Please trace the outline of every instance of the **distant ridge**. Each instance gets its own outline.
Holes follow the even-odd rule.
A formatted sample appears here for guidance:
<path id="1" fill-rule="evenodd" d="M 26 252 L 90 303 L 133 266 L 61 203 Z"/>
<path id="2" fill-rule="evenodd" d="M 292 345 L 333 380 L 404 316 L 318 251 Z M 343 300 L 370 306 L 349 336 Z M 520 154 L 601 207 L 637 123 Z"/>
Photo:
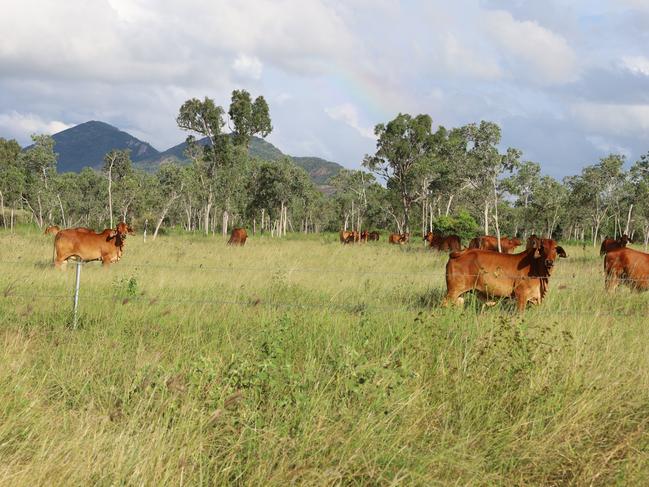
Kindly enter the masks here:
<path id="1" fill-rule="evenodd" d="M 130 149 L 134 165 L 148 171 L 155 171 L 163 161 L 174 160 L 183 163 L 187 162 L 184 152 L 187 144 L 183 142 L 161 152 L 157 150 L 149 144 L 107 123 L 99 121 L 89 121 L 57 133 L 52 136 L 55 142 L 54 150 L 58 155 L 57 172 L 78 172 L 85 167 L 101 168 L 105 154 L 114 149 L 121 150 Z M 272 144 L 260 138 L 252 137 L 249 152 L 251 156 L 262 160 L 275 161 L 289 156 L 300 167 L 304 168 L 316 185 L 325 187 L 330 179 L 344 168 L 339 164 L 316 157 L 295 157 L 286 155 Z M 206 144 L 208 139 L 200 139 L 199 144 Z"/>
<path id="2" fill-rule="evenodd" d="M 157 157 L 160 153 L 149 144 L 113 126 L 101 121 L 89 121 L 57 133 L 52 136 L 55 142 L 54 150 L 58 155 L 58 172 L 78 172 L 85 167 L 98 168 L 102 166 L 105 154 L 114 149 L 131 149 L 131 158 L 134 163 Z"/>

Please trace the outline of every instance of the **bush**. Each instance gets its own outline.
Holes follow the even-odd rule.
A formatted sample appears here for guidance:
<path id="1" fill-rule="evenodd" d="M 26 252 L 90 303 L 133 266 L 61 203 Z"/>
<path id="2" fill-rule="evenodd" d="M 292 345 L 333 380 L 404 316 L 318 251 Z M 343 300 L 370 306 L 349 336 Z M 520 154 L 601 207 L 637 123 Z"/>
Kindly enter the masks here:
<path id="1" fill-rule="evenodd" d="M 457 216 L 441 216 L 434 220 L 433 221 L 433 232 L 436 234 L 446 235 L 455 234 L 459 236 L 463 239 L 472 239 L 479 231 L 479 226 L 472 216 L 465 211 L 461 211 Z"/>

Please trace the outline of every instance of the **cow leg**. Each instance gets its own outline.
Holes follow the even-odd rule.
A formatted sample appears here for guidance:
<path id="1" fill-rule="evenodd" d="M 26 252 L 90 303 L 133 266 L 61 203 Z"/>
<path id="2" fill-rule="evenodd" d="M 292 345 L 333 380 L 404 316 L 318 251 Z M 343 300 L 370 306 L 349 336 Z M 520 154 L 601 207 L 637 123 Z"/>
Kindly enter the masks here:
<path id="1" fill-rule="evenodd" d="M 102 267 L 104 268 L 108 268 L 111 262 L 111 259 L 109 255 L 102 255 L 101 259 L 102 261 Z"/>
<path id="2" fill-rule="evenodd" d="M 450 305 L 463 306 L 464 302 L 464 298 L 461 295 L 462 293 L 448 291 L 447 294 L 442 302 L 442 307 L 447 307 Z"/>
<path id="3" fill-rule="evenodd" d="M 607 274 L 605 278 L 605 288 L 607 292 L 614 292 L 618 286 L 619 282 L 619 280 L 617 275 L 614 270 L 613 272 L 607 273 Z"/>
<path id="4" fill-rule="evenodd" d="M 517 310 L 521 313 L 525 311 L 527 302 L 528 302 L 529 297 L 528 297 L 527 293 L 521 292 L 522 293 L 517 293 L 516 298 L 517 296 Z"/>

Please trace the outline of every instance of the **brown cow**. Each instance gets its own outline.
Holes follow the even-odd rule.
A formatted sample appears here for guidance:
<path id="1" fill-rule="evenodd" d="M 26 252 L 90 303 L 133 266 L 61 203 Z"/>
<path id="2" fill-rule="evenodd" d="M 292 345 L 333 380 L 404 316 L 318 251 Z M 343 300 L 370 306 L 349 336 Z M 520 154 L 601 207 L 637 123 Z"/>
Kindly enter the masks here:
<path id="1" fill-rule="evenodd" d="M 498 239 L 494 236 L 479 236 L 481 237 L 476 237 L 470 241 L 468 248 L 494 251 L 498 252 Z M 506 237 L 501 237 L 500 241 L 502 252 L 511 254 L 517 246 L 521 245 L 520 239 L 516 238 L 511 239 Z"/>
<path id="2" fill-rule="evenodd" d="M 451 235 L 444 237 L 435 235 L 431 232 L 427 232 L 423 239 L 428 242 L 430 247 L 440 251 L 458 251 L 462 250 L 461 241 L 460 237 L 456 235 Z"/>
<path id="3" fill-rule="evenodd" d="M 231 236 L 226 245 L 237 245 L 241 246 L 245 245 L 247 238 L 247 231 L 243 228 L 232 228 Z"/>
<path id="4" fill-rule="evenodd" d="M 614 291 L 621 281 L 633 289 L 638 290 L 645 290 L 649 289 L 649 254 L 625 247 L 619 248 L 607 251 L 604 261 L 605 277 L 605 288 L 609 291 Z"/>
<path id="5" fill-rule="evenodd" d="M 367 243 L 369 238 L 369 234 L 367 230 L 360 232 L 360 241 L 363 242 Z"/>
<path id="6" fill-rule="evenodd" d="M 607 236 L 602 242 L 600 249 L 600 256 L 606 255 L 605 254 L 610 251 L 626 247 L 627 243 L 630 243 L 631 241 L 625 233 L 621 236 L 617 240 Z"/>
<path id="7" fill-rule="evenodd" d="M 96 233 L 87 229 L 70 229 L 62 230 L 56 234 L 54 241 L 54 266 L 63 270 L 68 259 L 75 256 L 84 261 L 101 260 L 103 265 L 107 267 L 110 263 L 116 262 L 121 258 L 127 234 L 134 234 L 133 229 L 125 223 L 120 222 L 115 229 L 106 229 L 100 233 Z"/>
<path id="8" fill-rule="evenodd" d="M 372 232 L 370 232 L 368 238 L 371 241 L 379 241 L 380 235 L 378 232 L 374 231 Z"/>
<path id="9" fill-rule="evenodd" d="M 341 230 L 339 233 L 339 238 L 341 243 L 349 243 L 347 241 L 351 235 L 353 238 L 353 232 Z"/>
<path id="10" fill-rule="evenodd" d="M 393 244 L 397 244 L 401 245 L 407 243 L 409 240 L 409 233 L 405 233 L 401 234 L 397 233 L 393 233 L 389 235 L 389 240 L 388 238 L 389 243 Z"/>
<path id="11" fill-rule="evenodd" d="M 528 237 L 526 244 L 526 250 L 528 250 L 532 248 L 536 248 L 540 243 L 542 239 L 537 236 L 536 234 L 533 234 Z"/>
<path id="12" fill-rule="evenodd" d="M 44 232 L 44 235 L 52 234 L 55 235 L 60 231 L 60 227 L 56 225 L 51 225 L 46 228 Z"/>
<path id="13" fill-rule="evenodd" d="M 550 239 L 543 239 L 533 248 L 517 254 L 507 254 L 479 249 L 469 249 L 464 251 L 451 253 L 446 268 L 447 293 L 443 305 L 464 303 L 461 295 L 471 290 L 476 291 L 483 297 L 516 297 L 518 310 L 523 312 L 528 301 L 538 304 L 543 300 L 548 288 L 548 281 L 557 256 L 565 258 L 567 256 L 563 248 L 557 245 L 555 241 Z"/>

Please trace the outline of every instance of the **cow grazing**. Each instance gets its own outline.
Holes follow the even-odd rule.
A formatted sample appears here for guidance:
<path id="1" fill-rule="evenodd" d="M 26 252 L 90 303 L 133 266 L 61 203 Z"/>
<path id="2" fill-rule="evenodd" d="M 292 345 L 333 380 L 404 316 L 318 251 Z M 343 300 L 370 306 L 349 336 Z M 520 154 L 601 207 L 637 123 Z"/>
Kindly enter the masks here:
<path id="1" fill-rule="evenodd" d="M 369 233 L 368 238 L 369 241 L 379 241 L 380 235 L 378 232 L 374 231 Z"/>
<path id="2" fill-rule="evenodd" d="M 241 246 L 245 245 L 247 238 L 247 231 L 243 228 L 232 228 L 231 236 L 226 245 L 237 245 Z"/>
<path id="3" fill-rule="evenodd" d="M 618 249 L 626 247 L 627 243 L 631 243 L 631 241 L 626 234 L 625 234 L 617 239 L 612 238 L 607 236 L 602 242 L 600 249 L 600 256 L 604 256 L 607 252 Z"/>
<path id="4" fill-rule="evenodd" d="M 393 244 L 397 244 L 401 245 L 407 243 L 409 240 L 409 233 L 405 233 L 401 234 L 397 233 L 393 233 L 389 235 L 389 240 L 388 238 L 389 243 Z"/>
<path id="5" fill-rule="evenodd" d="M 74 256 L 84 261 L 102 260 L 103 267 L 118 261 L 122 255 L 127 234 L 134 235 L 133 229 L 125 223 L 120 222 L 115 229 L 106 229 L 100 233 L 96 233 L 87 229 L 68 229 L 59 231 L 56 235 L 54 241 L 54 266 L 63 270 L 68 259 Z"/>
<path id="6" fill-rule="evenodd" d="M 48 235 L 50 234 L 55 235 L 60 231 L 60 227 L 56 225 L 51 225 L 46 228 L 44 232 L 44 235 Z"/>
<path id="7" fill-rule="evenodd" d="M 352 237 L 352 242 L 353 240 L 353 232 L 341 230 L 339 233 L 339 238 L 341 243 L 349 243 L 348 240 L 351 235 Z"/>
<path id="8" fill-rule="evenodd" d="M 462 305 L 463 301 L 461 295 L 469 291 L 476 291 L 483 297 L 516 297 L 519 312 L 524 310 L 528 301 L 538 304 L 543 300 L 548 288 L 548 281 L 557 256 L 565 258 L 567 256 L 563 248 L 557 245 L 555 241 L 550 239 L 541 239 L 535 247 L 517 254 L 507 254 L 479 249 L 471 249 L 451 253 L 446 268 L 447 293 L 443 305 L 454 304 Z"/>
<path id="9" fill-rule="evenodd" d="M 470 241 L 469 246 L 470 249 L 477 249 L 494 251 L 498 252 L 498 239 L 494 236 L 479 236 L 481 237 L 476 237 Z M 520 246 L 522 242 L 517 238 L 512 239 L 505 237 L 501 237 L 500 241 L 502 252 L 511 254 L 517 246 Z"/>
<path id="10" fill-rule="evenodd" d="M 367 243 L 369 238 L 369 234 L 367 230 L 360 232 L 360 241 L 366 243 Z"/>
<path id="11" fill-rule="evenodd" d="M 645 290 L 649 289 L 649 254 L 629 248 L 623 247 L 607 251 L 604 261 L 605 279 L 605 288 L 609 291 L 614 291 L 621 281 L 633 289 L 638 290 Z"/>
<path id="12" fill-rule="evenodd" d="M 461 241 L 460 237 L 456 235 L 451 235 L 444 237 L 435 235 L 431 232 L 427 232 L 423 239 L 428 242 L 430 247 L 440 251 L 458 251 L 462 250 Z"/>

